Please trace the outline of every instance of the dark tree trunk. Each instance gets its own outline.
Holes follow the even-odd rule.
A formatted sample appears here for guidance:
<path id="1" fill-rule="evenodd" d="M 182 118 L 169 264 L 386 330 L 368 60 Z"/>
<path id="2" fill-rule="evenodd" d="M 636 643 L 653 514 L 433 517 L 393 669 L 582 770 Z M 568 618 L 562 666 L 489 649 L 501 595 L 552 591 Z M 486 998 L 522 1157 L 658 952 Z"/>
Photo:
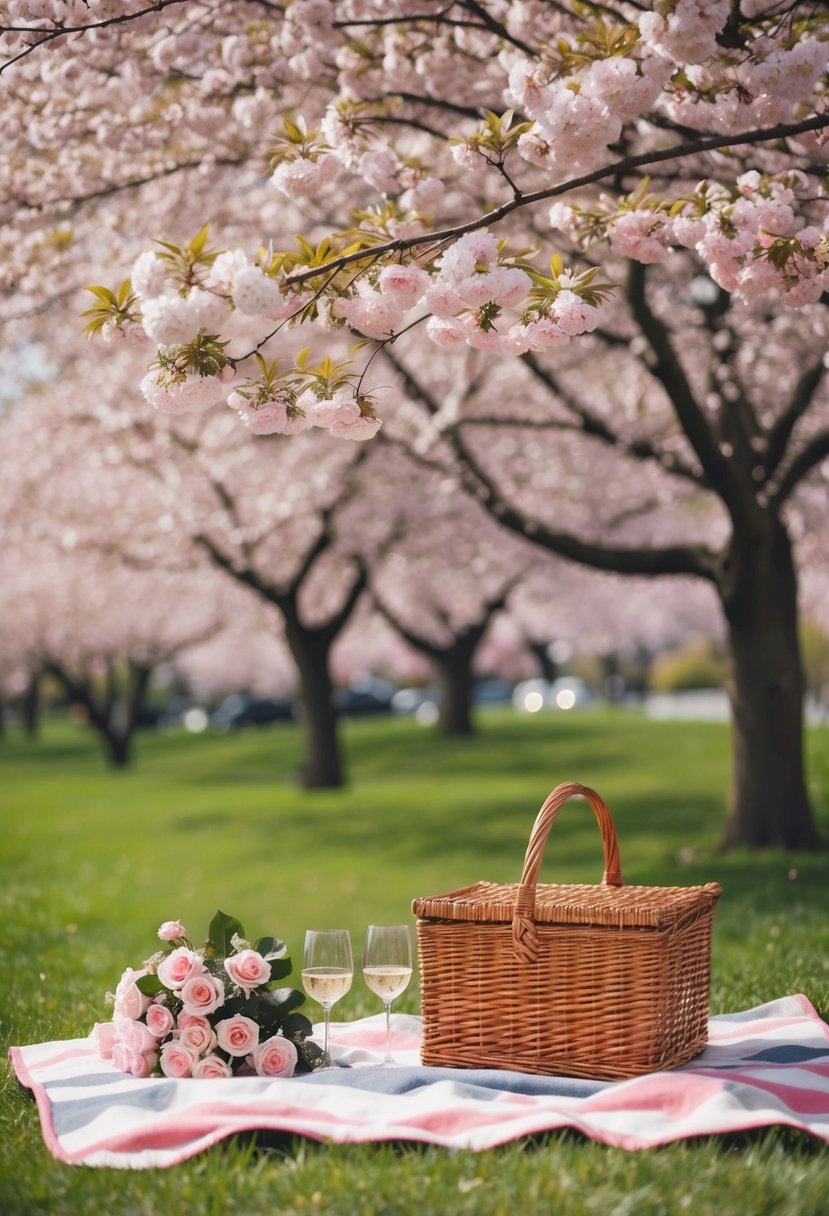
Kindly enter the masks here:
<path id="1" fill-rule="evenodd" d="M 28 739 L 34 740 L 39 735 L 41 700 L 40 691 L 40 674 L 32 675 L 21 699 L 21 718 L 24 732 Z"/>
<path id="2" fill-rule="evenodd" d="M 789 538 L 781 522 L 772 519 L 751 544 L 732 542 L 730 569 L 726 566 L 723 601 L 728 627 L 730 666 L 728 689 L 732 713 L 732 786 L 723 846 L 770 847 L 811 850 L 821 846 L 805 786 L 803 746 L 803 712 L 804 682 L 797 630 L 797 581 Z"/>
<path id="3" fill-rule="evenodd" d="M 337 720 L 329 662 L 331 643 L 326 630 L 307 630 L 296 619 L 286 616 L 286 637 L 300 676 L 300 695 L 303 713 L 305 755 L 302 773 L 302 784 L 307 789 L 340 788 L 345 782 L 337 729 Z"/>
<path id="4" fill-rule="evenodd" d="M 527 644 L 529 649 L 538 662 L 540 673 L 540 677 L 552 683 L 558 677 L 558 665 L 551 657 L 549 651 L 549 643 L 542 643 L 529 640 Z"/>
<path id="5" fill-rule="evenodd" d="M 99 730 L 104 746 L 107 759 L 112 768 L 121 769 L 128 767 L 132 759 L 132 732 L 122 732 L 102 725 Z"/>
<path id="6" fill-rule="evenodd" d="M 447 737 L 469 736 L 474 733 L 471 704 L 473 680 L 472 673 L 472 652 L 466 647 L 456 647 L 434 658 L 441 692 L 438 724 L 440 733 Z"/>

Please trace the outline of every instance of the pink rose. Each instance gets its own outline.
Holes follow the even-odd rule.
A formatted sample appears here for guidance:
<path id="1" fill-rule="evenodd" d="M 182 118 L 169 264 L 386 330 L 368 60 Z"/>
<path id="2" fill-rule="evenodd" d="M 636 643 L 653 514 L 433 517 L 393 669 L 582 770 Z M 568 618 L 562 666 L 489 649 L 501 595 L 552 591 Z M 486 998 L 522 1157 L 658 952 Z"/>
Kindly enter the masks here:
<path id="1" fill-rule="evenodd" d="M 288 1077 L 294 1074 L 297 1061 L 297 1050 L 293 1042 L 280 1035 L 276 1035 L 264 1042 L 259 1044 L 248 1059 L 248 1063 L 254 1067 L 258 1075 L 269 1077 Z"/>
<path id="2" fill-rule="evenodd" d="M 196 1054 L 200 1055 L 213 1050 L 217 1043 L 217 1039 L 212 1027 L 206 1018 L 181 1013 L 178 1020 L 179 1029 L 178 1040 L 180 1044 Z M 184 1018 L 188 1019 L 185 1025 Z"/>
<path id="3" fill-rule="evenodd" d="M 114 1009 L 115 1014 L 129 1018 L 136 1019 L 144 1013 L 151 1003 L 151 998 L 143 994 L 138 990 L 135 981 L 149 973 L 145 970 L 136 970 L 128 968 L 123 972 L 116 989 Z"/>
<path id="4" fill-rule="evenodd" d="M 172 1078 L 183 1078 L 191 1075 L 195 1058 L 193 1054 L 179 1043 L 172 1040 L 162 1046 L 159 1059 L 160 1067 L 165 1076 Z"/>
<path id="5" fill-rule="evenodd" d="M 157 972 L 158 979 L 165 987 L 175 990 L 180 989 L 188 980 L 205 972 L 205 966 L 203 960 L 194 952 L 185 946 L 177 948 L 158 965 Z"/>
<path id="6" fill-rule="evenodd" d="M 216 1033 L 219 1046 L 230 1055 L 237 1056 L 244 1056 L 255 1049 L 259 1040 L 259 1025 L 251 1019 L 239 1014 L 221 1021 L 216 1024 Z"/>
<path id="7" fill-rule="evenodd" d="M 151 1052 L 157 1049 L 158 1045 L 156 1037 L 143 1022 L 119 1017 L 116 1021 L 117 1037 L 129 1050 L 141 1053 Z"/>
<path id="8" fill-rule="evenodd" d="M 187 980 L 181 988 L 179 994 L 184 1006 L 184 1012 L 206 1016 L 224 1004 L 225 997 L 224 986 L 221 980 L 208 974 L 201 974 Z"/>
<path id="9" fill-rule="evenodd" d="M 146 1014 L 146 1025 L 150 1032 L 158 1039 L 164 1038 L 173 1029 L 174 1021 L 172 1013 L 166 1006 L 159 1004 L 151 1004 Z"/>
<path id="10" fill-rule="evenodd" d="M 143 1053 L 137 1052 L 120 1041 L 116 1041 L 113 1047 L 112 1059 L 114 1067 L 122 1072 L 129 1073 L 136 1077 L 142 1078 L 148 1076 L 152 1071 L 158 1059 L 157 1052 Z"/>
<path id="11" fill-rule="evenodd" d="M 214 1053 L 201 1059 L 195 1060 L 192 1070 L 192 1077 L 197 1078 L 224 1078 L 232 1076 L 232 1069 L 227 1061 Z"/>
<path id="12" fill-rule="evenodd" d="M 232 982 L 247 992 L 267 982 L 271 975 L 271 965 L 259 953 L 251 949 L 247 949 L 225 959 L 224 966 Z"/>
<path id="13" fill-rule="evenodd" d="M 144 1078 L 150 1075 L 153 1071 L 158 1061 L 158 1052 L 144 1053 L 130 1052 L 129 1067 L 128 1071 L 136 1078 Z"/>
<path id="14" fill-rule="evenodd" d="M 105 1023 L 95 1023 L 93 1030 L 98 1055 L 102 1058 L 112 1058 L 113 1050 L 117 1035 L 117 1029 L 114 1023 L 110 1021 Z"/>
<path id="15" fill-rule="evenodd" d="M 161 940 L 170 941 L 186 937 L 186 930 L 180 921 L 167 921 L 162 924 L 158 930 L 158 936 Z"/>

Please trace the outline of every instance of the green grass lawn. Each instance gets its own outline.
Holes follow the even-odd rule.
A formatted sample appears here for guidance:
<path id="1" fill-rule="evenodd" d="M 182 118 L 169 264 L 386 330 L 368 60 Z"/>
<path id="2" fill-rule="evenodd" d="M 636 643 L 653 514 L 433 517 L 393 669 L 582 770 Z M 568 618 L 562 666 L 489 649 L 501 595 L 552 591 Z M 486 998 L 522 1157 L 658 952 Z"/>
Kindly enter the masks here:
<path id="1" fill-rule="evenodd" d="M 712 1012 L 744 1008 L 787 993 L 802 992 L 825 1014 L 829 1009 L 829 863 L 826 855 L 717 853 L 728 779 L 728 730 L 716 724 L 650 722 L 633 714 L 607 711 L 531 718 L 490 710 L 474 739 L 449 743 L 403 719 L 348 722 L 343 729 L 350 784 L 344 791 L 302 791 L 295 783 L 301 743 L 293 725 L 229 736 L 141 735 L 132 771 L 107 772 L 94 739 L 83 727 L 54 722 L 36 744 L 12 735 L 0 743 L 3 931 L 0 935 L 0 1010 L 4 1046 L 82 1035 L 108 1014 L 104 999 L 126 965 L 138 965 L 152 951 L 159 922 L 180 917 L 197 938 L 218 906 L 240 917 L 251 936 L 271 932 L 284 938 L 298 963 L 305 927 L 338 924 L 349 928 L 358 949 L 366 922 L 408 919 L 411 900 L 481 879 L 516 881 L 535 813 L 552 786 L 565 779 L 596 786 L 610 804 L 616 822 L 627 881 L 681 886 L 716 879 L 724 888 L 715 923 L 711 996 Z M 826 1213 L 829 1148 L 782 1129 L 627 1154 L 561 1132 L 479 1155 L 428 1148 L 358 1146 L 337 1149 L 300 1142 L 267 1149 L 237 1140 L 171 1170 L 136 1173 L 62 1166 L 42 1146 L 35 1106 L 6 1068 L 0 1112 L 0 1212 L 172 1216 L 257 1212 L 362 1214 L 597 1213 Z M 602 867 L 600 836 L 585 803 L 567 805 L 552 828 L 542 874 L 543 881 L 599 881 Z M 809 778 L 823 833 L 829 838 L 829 731 L 822 727 L 809 735 Z M 358 982 L 335 1013 L 345 1019 L 377 1011 L 373 999 Z M 397 1006 L 418 1011 L 415 986 Z"/>

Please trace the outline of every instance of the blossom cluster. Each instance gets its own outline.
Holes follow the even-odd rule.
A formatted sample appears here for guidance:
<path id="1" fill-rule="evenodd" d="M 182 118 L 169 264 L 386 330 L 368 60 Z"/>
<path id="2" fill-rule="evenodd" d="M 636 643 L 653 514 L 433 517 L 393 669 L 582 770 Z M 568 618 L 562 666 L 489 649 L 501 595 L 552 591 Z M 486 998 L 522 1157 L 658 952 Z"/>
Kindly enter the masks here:
<path id="1" fill-rule="evenodd" d="M 772 177 L 752 170 L 739 175 L 733 188 L 705 180 L 688 196 L 671 202 L 658 200 L 642 192 L 619 201 L 604 196 L 592 210 L 557 202 L 550 208 L 550 225 L 588 246 L 605 240 L 616 255 L 646 264 L 662 262 L 673 247 L 691 248 L 706 265 L 715 283 L 741 301 L 772 295 L 793 308 L 816 302 L 829 286 L 829 212 L 818 227 L 804 215 L 797 193 L 808 196 L 810 186 L 804 174 L 791 170 Z"/>
<path id="2" fill-rule="evenodd" d="M 292 968 L 283 942 L 265 937 L 251 945 L 238 921 L 219 911 L 211 922 L 208 940 L 196 950 L 179 920 L 164 922 L 157 933 L 165 947 L 146 961 L 141 969 L 125 968 L 113 997 L 113 1016 L 110 1022 L 96 1024 L 95 1035 L 99 1055 L 112 1060 L 114 1067 L 137 1077 L 161 1074 L 173 1078 L 217 1078 L 242 1073 L 278 1078 L 314 1068 L 321 1060 L 321 1050 L 310 1040 L 311 1022 L 296 1010 L 305 998 L 298 990 L 273 988 L 274 982 L 290 974 Z"/>

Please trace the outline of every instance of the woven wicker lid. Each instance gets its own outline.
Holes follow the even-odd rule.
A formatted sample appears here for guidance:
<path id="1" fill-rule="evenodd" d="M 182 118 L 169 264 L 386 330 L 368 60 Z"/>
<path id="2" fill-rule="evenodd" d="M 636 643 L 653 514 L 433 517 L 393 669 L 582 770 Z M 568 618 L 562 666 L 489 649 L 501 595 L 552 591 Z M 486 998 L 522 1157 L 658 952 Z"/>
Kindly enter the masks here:
<path id="1" fill-rule="evenodd" d="M 616 927 L 637 927 L 663 929 L 712 907 L 721 893 L 719 883 L 709 883 L 702 886 L 678 887 L 538 884 L 535 889 L 534 920 L 540 924 L 576 924 Z M 503 884 L 482 881 L 444 894 L 413 900 L 412 911 L 418 919 L 500 924 L 513 921 L 518 884 Z"/>

